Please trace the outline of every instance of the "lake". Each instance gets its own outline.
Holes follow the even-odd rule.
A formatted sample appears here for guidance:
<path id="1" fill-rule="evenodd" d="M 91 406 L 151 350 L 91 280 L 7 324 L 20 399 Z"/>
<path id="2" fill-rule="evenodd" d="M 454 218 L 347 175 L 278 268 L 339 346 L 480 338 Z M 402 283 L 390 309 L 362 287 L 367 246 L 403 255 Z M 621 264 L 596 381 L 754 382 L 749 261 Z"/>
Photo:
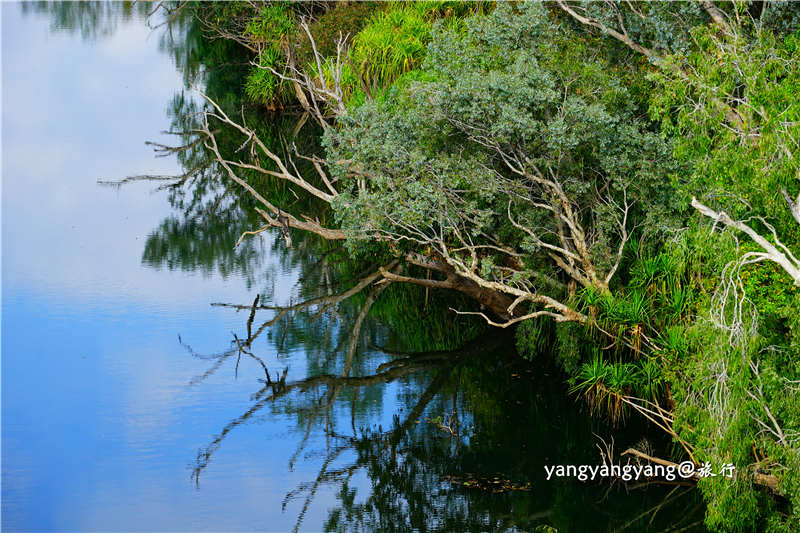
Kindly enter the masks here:
<path id="1" fill-rule="evenodd" d="M 544 353 L 530 362 L 517 355 L 512 333 L 488 330 L 461 349 L 421 349 L 409 323 L 440 327 L 434 313 L 406 315 L 401 294 L 336 298 L 364 276 L 345 267 L 344 253 L 298 237 L 288 250 L 279 233 L 264 232 L 233 249 L 240 233 L 259 224 L 218 175 L 178 192 L 144 179 L 117 187 L 97 182 L 139 175 L 178 175 L 186 170 L 179 153 L 156 158 L 149 141 L 172 146 L 176 112 L 197 102 L 172 45 L 147 25 L 143 11 L 55 4 L 48 7 L 2 3 L 2 528 L 6 531 L 576 531 L 699 530 L 704 510 L 692 486 L 545 479 L 545 464 L 601 464 L 597 435 L 616 438 L 616 447 L 663 445 L 649 427 L 633 422 L 622 431 L 591 415 Z M 219 189 L 223 202 L 208 202 Z"/>

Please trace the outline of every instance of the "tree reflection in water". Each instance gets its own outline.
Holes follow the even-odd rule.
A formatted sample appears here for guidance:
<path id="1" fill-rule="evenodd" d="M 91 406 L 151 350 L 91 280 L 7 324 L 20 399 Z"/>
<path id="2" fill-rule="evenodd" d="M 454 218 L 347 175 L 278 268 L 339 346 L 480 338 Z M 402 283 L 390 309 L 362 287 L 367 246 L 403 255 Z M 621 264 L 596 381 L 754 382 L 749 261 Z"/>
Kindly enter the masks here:
<path id="1" fill-rule="evenodd" d="M 351 280 L 349 288 L 336 292 L 323 285 L 324 294 L 287 306 L 265 305 L 258 296 L 251 304 L 213 304 L 248 314 L 242 336 L 235 335 L 229 349 L 211 357 L 212 367 L 192 382 L 200 382 L 228 361 L 237 368 L 242 357 L 256 360 L 263 372 L 261 388 L 251 397 L 252 406 L 227 424 L 211 442 L 199 450 L 192 472 L 196 484 L 229 433 L 264 409 L 295 416 L 298 445 L 288 463 L 290 471 L 301 457 L 312 456 L 306 449 L 314 432 L 326 439 L 318 474 L 287 492 L 282 508 L 297 500 L 300 507 L 294 530 L 298 530 L 321 487 L 336 487 L 339 506 L 330 512 L 324 528 L 329 531 L 451 531 L 528 530 L 547 525 L 562 531 L 672 531 L 701 529 L 702 507 L 694 488 L 676 483 L 663 486 L 644 483 L 624 485 L 607 481 L 583 483 L 576 480 L 545 481 L 544 464 L 600 464 L 595 435 L 610 435 L 613 429 L 589 417 L 567 394 L 561 375 L 545 362 L 532 363 L 516 357 L 512 335 L 490 331 L 459 349 L 411 353 L 395 352 L 378 346 L 391 337 L 368 313 L 388 284 L 375 285 L 375 273 Z M 271 341 L 279 351 L 302 346 L 309 359 L 308 373 L 303 379 L 289 380 L 256 354 L 253 345 L 266 332 L 272 332 Z M 397 406 L 390 429 L 380 427 L 371 407 L 377 399 Z M 613 430 L 619 442 L 632 443 L 641 437 L 642 427 L 634 423 L 624 430 Z M 393 381 L 401 383 L 399 398 L 385 398 Z"/>

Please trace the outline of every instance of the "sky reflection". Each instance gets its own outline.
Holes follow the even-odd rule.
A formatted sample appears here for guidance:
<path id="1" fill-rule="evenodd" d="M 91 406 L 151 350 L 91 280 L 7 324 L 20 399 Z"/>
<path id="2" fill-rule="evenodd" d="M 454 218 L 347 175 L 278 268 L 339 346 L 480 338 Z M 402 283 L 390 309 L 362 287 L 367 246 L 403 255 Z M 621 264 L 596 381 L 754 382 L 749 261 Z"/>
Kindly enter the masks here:
<path id="1" fill-rule="evenodd" d="M 240 272 L 226 279 L 183 271 L 155 270 L 140 264 L 145 238 L 170 211 L 165 193 L 152 193 L 153 184 L 133 184 L 120 190 L 96 185 L 98 179 L 118 179 L 138 173 L 175 173 L 180 169 L 173 159 L 157 159 L 143 141 L 173 142 L 160 132 L 170 126 L 165 108 L 183 84 L 169 57 L 158 50 L 157 39 L 140 19 L 122 23 L 111 36 L 88 43 L 67 32 L 51 33 L 45 14 L 22 14 L 20 4 L 2 3 L 2 13 L 2 466 L 2 526 L 5 531 L 105 530 L 208 530 L 263 529 L 265 517 L 276 531 L 290 528 L 296 516 L 278 512 L 286 489 L 313 474 L 309 465 L 288 473 L 287 420 L 273 419 L 274 433 L 254 425 L 236 432 L 205 474 L 200 491 L 191 484 L 191 462 L 200 446 L 249 405 L 248 396 L 257 388 L 249 362 L 242 362 L 239 381 L 228 368 L 194 388 L 187 383 L 208 368 L 207 362 L 192 358 L 176 340 L 179 334 L 201 352 L 224 348 L 243 324 L 242 315 L 208 306 L 213 301 L 253 300 Z M 289 296 L 293 272 L 278 272 L 278 297 Z M 319 514 L 307 518 L 308 527 L 319 530 L 329 496 L 321 493 Z M 266 351 L 275 366 L 287 364 Z"/>

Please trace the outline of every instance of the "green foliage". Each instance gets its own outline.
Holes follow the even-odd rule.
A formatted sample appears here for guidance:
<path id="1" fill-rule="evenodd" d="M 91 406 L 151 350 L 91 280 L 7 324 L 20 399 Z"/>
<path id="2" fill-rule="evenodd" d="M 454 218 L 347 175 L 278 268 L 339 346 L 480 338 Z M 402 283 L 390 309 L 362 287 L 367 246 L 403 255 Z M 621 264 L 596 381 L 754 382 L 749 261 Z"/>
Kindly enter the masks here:
<path id="1" fill-rule="evenodd" d="M 788 211 L 781 196 L 781 189 L 786 188 L 790 194 L 797 194 L 800 165 L 791 152 L 800 140 L 800 105 L 796 96 L 800 90 L 800 65 L 796 59 L 800 33 L 778 39 L 768 29 L 756 28 L 752 37 L 747 35 L 748 28 L 741 28 L 743 34 L 718 36 L 708 27 L 699 27 L 692 33 L 699 46 L 686 56 L 673 56 L 668 61 L 677 68 L 686 65 L 692 74 L 688 84 L 681 76 L 653 75 L 662 88 L 654 94 L 651 110 L 653 116 L 661 120 L 663 130 L 677 139 L 676 154 L 693 164 L 694 170 L 684 188 L 684 194 L 708 197 L 734 217 L 744 217 L 756 213 L 769 215 L 781 235 L 791 243 L 799 243 L 800 228 L 792 228 L 791 235 L 784 235 L 782 230 L 790 228 Z M 735 127 L 723 127 L 732 112 L 738 116 L 742 123 Z M 742 102 L 733 107 L 730 102 Z"/>
<path id="2" fill-rule="evenodd" d="M 427 42 L 430 38 L 432 24 L 417 7 L 406 5 L 399 5 L 377 13 L 363 29 L 356 35 L 352 54 L 354 63 L 370 86 L 386 86 L 400 75 L 417 67 L 424 56 Z"/>
<path id="3" fill-rule="evenodd" d="M 792 302 L 800 289 L 793 284 L 790 277 L 775 263 L 764 262 L 750 265 L 742 269 L 741 274 L 742 285 L 747 296 L 755 305 L 762 320 L 772 321 L 780 317 L 783 309 L 793 307 Z M 755 245 L 749 243 L 741 248 L 743 252 L 755 249 Z"/>
<path id="4" fill-rule="evenodd" d="M 669 281 L 673 280 L 680 275 L 680 266 L 679 259 L 674 255 L 666 253 L 660 253 L 654 256 L 646 256 L 637 261 L 632 267 L 630 285 L 636 287 L 647 287 L 655 283 L 662 283 L 662 287 Z"/>
<path id="5" fill-rule="evenodd" d="M 245 86 L 245 92 L 249 98 L 271 106 L 289 92 L 285 83 L 272 73 L 270 69 L 278 70 L 283 67 L 284 46 L 296 30 L 295 14 L 289 3 L 277 2 L 262 7 L 258 14 L 247 22 L 243 35 L 261 51 L 256 59 L 257 66 L 253 67 L 247 79 Z"/>
<path id="6" fill-rule="evenodd" d="M 791 355 L 796 348 L 797 321 L 788 317 L 796 315 L 800 301 L 792 294 L 778 297 L 779 304 L 770 309 L 768 296 L 760 297 L 748 275 L 742 274 L 743 285 L 761 311 L 753 319 L 746 313 L 744 328 L 750 334 L 734 339 L 709 320 L 709 312 L 713 309 L 710 294 L 718 288 L 720 267 L 738 255 L 735 243 L 709 237 L 708 229 L 699 228 L 689 233 L 688 242 L 695 253 L 692 277 L 701 276 L 690 293 L 696 307 L 695 318 L 664 329 L 658 340 L 662 355 L 667 364 L 662 373 L 668 381 L 675 408 L 676 428 L 681 436 L 694 446 L 696 459 L 716 465 L 732 462 L 742 476 L 759 457 L 765 458 L 758 467 L 763 471 L 775 464 L 796 464 L 799 458 L 796 443 L 789 446 L 782 445 L 756 420 L 767 421 L 767 408 L 784 432 L 796 432 L 800 421 L 800 392 L 790 384 L 800 376 Z M 793 501 L 791 513 L 786 517 L 772 499 L 743 479 L 709 479 L 700 484 L 709 504 L 707 525 L 715 530 L 748 531 L 755 529 L 780 531 L 796 517 L 797 502 Z M 794 487 L 798 482 L 795 470 L 780 470 L 781 483 Z M 797 491 L 790 490 L 782 493 L 793 496 Z M 765 283 L 764 278 L 756 278 L 759 285 Z M 752 334 L 755 325 L 758 333 Z"/>
<path id="7" fill-rule="evenodd" d="M 635 367 L 629 363 L 621 363 L 609 364 L 603 361 L 597 354 L 589 363 L 584 363 L 575 378 L 575 384 L 571 387 L 570 392 L 584 395 L 592 409 L 599 413 L 607 413 L 613 423 L 619 422 L 625 414 L 625 406 L 623 398 L 630 393 L 634 383 L 635 375 Z"/>
<path id="8" fill-rule="evenodd" d="M 477 3 L 437 0 L 396 2 L 389 3 L 385 10 L 378 11 L 355 37 L 353 42 L 352 59 L 368 86 L 376 89 L 388 86 L 402 75 L 418 68 L 425 56 L 427 44 L 431 38 L 433 23 L 436 19 L 443 19 L 445 26 L 451 29 L 459 28 L 464 17 L 476 12 L 483 11 L 486 6 L 482 3 Z"/>
<path id="9" fill-rule="evenodd" d="M 681 326 L 672 326 L 667 328 L 661 335 L 659 341 L 661 351 L 670 362 L 678 361 L 689 356 L 689 351 L 690 345 L 685 327 Z"/>
<path id="10" fill-rule="evenodd" d="M 709 504 L 706 524 L 713 529 L 732 531 L 769 530 L 784 531 L 797 522 L 800 505 L 797 470 L 786 466 L 799 464 L 800 454 L 796 438 L 800 414 L 800 392 L 792 385 L 800 374 L 791 354 L 796 353 L 799 331 L 796 317 L 799 300 L 789 277 L 774 263 L 763 261 L 737 268 L 730 266 L 743 254 L 761 249 L 749 240 L 737 242 L 732 234 L 723 231 L 723 237 L 697 227 L 692 251 L 701 291 L 722 295 L 715 299 L 699 298 L 698 318 L 662 333 L 660 343 L 672 365 L 668 372 L 680 434 L 695 446 L 697 458 L 717 464 L 730 461 L 741 471 L 757 461 L 761 470 L 776 474 L 789 490 L 783 492 L 792 502 L 787 516 L 770 499 L 741 479 L 737 481 L 710 479 L 700 484 Z M 666 68 L 651 76 L 661 89 L 653 93 L 651 114 L 660 120 L 664 133 L 675 138 L 676 155 L 693 168 L 678 184 L 683 199 L 697 196 L 735 218 L 744 219 L 762 235 L 774 235 L 794 251 L 800 243 L 800 228 L 791 217 L 783 198 L 782 189 L 794 197 L 798 191 L 800 166 L 795 155 L 800 135 L 798 33 L 784 34 L 769 28 L 765 22 L 745 16 L 731 20 L 731 31 L 721 33 L 716 27 L 699 25 L 690 32 L 696 45 L 667 59 Z M 713 324 L 729 327 L 735 317 L 729 309 L 742 296 L 746 312 L 735 330 L 721 330 Z M 676 311 L 683 303 L 684 295 L 676 291 L 666 305 Z"/>
<path id="11" fill-rule="evenodd" d="M 333 57 L 336 53 L 336 43 L 339 38 L 349 36 L 352 47 L 349 60 L 343 69 L 342 87 L 347 98 L 354 92 L 357 103 L 362 103 L 364 92 L 358 77 L 359 73 L 372 92 L 381 91 L 405 74 L 418 68 L 424 58 L 434 21 L 441 18 L 448 27 L 457 28 L 464 16 L 486 9 L 486 4 L 446 1 L 374 3 L 375 2 L 353 2 L 335 5 L 310 19 L 309 30 L 321 57 Z M 292 46 L 295 64 L 302 66 L 313 77 L 331 77 L 328 71 L 319 72 L 310 39 L 297 25 L 297 6 L 288 2 L 272 2 L 264 6 L 247 20 L 241 37 L 260 51 L 246 83 L 246 95 L 270 107 L 277 107 L 295 97 L 288 84 L 278 79 L 269 69 L 281 70 L 286 64 L 285 52 L 287 44 Z"/>
<path id="12" fill-rule="evenodd" d="M 796 518 L 796 513 L 790 517 L 783 516 L 775 502 L 746 479 L 746 470 L 756 457 L 765 457 L 758 468 L 767 468 L 773 461 L 782 465 L 797 464 L 797 448 L 777 444 L 771 434 L 758 420 L 771 425 L 765 406 L 776 418 L 784 431 L 793 432 L 798 426 L 798 391 L 787 385 L 787 380 L 798 377 L 796 364 L 790 372 L 784 365 L 780 376 L 775 370 L 774 363 L 784 358 L 780 355 L 759 347 L 765 342 L 758 337 L 747 339 L 746 344 L 731 345 L 722 331 L 707 323 L 697 323 L 689 335 L 701 341 L 694 343 L 695 355 L 672 367 L 670 383 L 676 407 L 676 430 L 694 446 L 696 459 L 716 466 L 731 462 L 737 469 L 736 479 L 720 478 L 703 479 L 699 485 L 709 503 L 706 524 L 714 530 L 737 531 L 768 530 L 780 531 L 780 523 L 786 525 Z M 796 472 L 787 470 L 781 477 L 786 486 L 796 486 L 798 479 Z M 796 492 L 785 492 L 796 507 Z"/>
<path id="13" fill-rule="evenodd" d="M 293 12 L 289 3 L 277 2 L 263 6 L 257 16 L 250 20 L 247 24 L 245 30 L 245 35 L 251 38 L 253 42 L 260 43 L 269 48 L 277 50 L 281 47 L 287 37 L 295 28 L 294 12 Z"/>
<path id="14" fill-rule="evenodd" d="M 375 230 L 400 233 L 446 216 L 454 226 L 472 235 L 501 233 L 528 253 L 534 263 L 538 246 L 507 222 L 508 200 L 521 193 L 495 154 L 470 138 L 475 131 L 504 147 L 520 149 L 532 163 L 559 173 L 578 205 L 597 205 L 596 191 L 602 186 L 593 179 L 611 180 L 610 188 L 621 197 L 627 180 L 636 180 L 636 187 L 630 189 L 631 201 L 647 201 L 649 217 L 660 210 L 659 203 L 670 201 L 659 168 L 642 162 L 642 152 L 652 161 L 667 157 L 668 148 L 633 115 L 622 87 L 598 64 L 567 47 L 565 41 L 547 42 L 550 25 L 542 5 L 526 4 L 524 12 L 515 14 L 502 5 L 488 17 L 469 20 L 467 34 L 439 28 L 430 45 L 424 68 L 428 79 L 395 89 L 386 100 L 368 102 L 353 111 L 326 140 L 330 161 L 358 161 L 370 175 L 366 191 L 349 189 L 337 199 L 336 212 L 344 228 L 356 236 Z M 589 224 L 601 235 L 609 233 L 614 213 L 597 207 Z M 533 226 L 543 222 L 539 211 L 516 205 L 520 222 Z M 600 263 L 607 262 L 611 253 L 608 239 L 599 238 L 592 252 Z M 444 239 L 457 238 L 449 224 Z M 483 265 L 502 265 L 486 257 Z M 580 93 L 577 86 L 594 88 Z M 540 262 L 530 268 L 545 268 Z M 338 170 L 344 179 L 347 169 Z"/>
<path id="15" fill-rule="evenodd" d="M 691 45 L 690 28 L 708 21 L 708 17 L 700 4 L 693 2 L 645 2 L 627 5 L 623 2 L 614 2 L 614 7 L 599 2 L 581 1 L 570 3 L 575 4 L 586 10 L 586 15 L 592 17 L 608 27 L 619 28 L 620 21 L 625 26 L 626 32 L 634 42 L 640 43 L 660 54 L 669 54 L 687 50 Z M 629 53 L 620 43 L 607 44 L 619 55 Z"/>
<path id="16" fill-rule="evenodd" d="M 266 103 L 271 102 L 278 97 L 282 82 L 269 69 L 275 69 L 280 68 L 280 63 L 282 56 L 280 52 L 274 49 L 268 48 L 261 53 L 258 59 L 258 66 L 251 71 L 247 78 L 245 85 L 245 92 L 247 96 L 253 100 Z"/>
<path id="17" fill-rule="evenodd" d="M 665 375 L 662 364 L 658 357 L 647 357 L 640 360 L 638 365 L 637 372 L 635 376 L 634 389 L 638 397 L 656 402 L 665 397 L 666 389 L 666 382 Z"/>
<path id="18" fill-rule="evenodd" d="M 336 42 L 341 37 L 349 35 L 351 39 L 360 32 L 369 21 L 376 11 L 384 8 L 384 4 L 377 2 L 348 2 L 346 3 L 337 3 L 333 8 L 326 11 L 314 19 L 309 24 L 309 30 L 320 54 L 325 57 L 335 56 L 336 52 Z M 293 45 L 294 43 L 297 65 L 308 65 L 314 63 L 314 58 L 311 43 L 303 31 L 295 35 Z"/>
<path id="19" fill-rule="evenodd" d="M 620 421 L 627 411 L 624 399 L 629 396 L 640 398 L 658 403 L 663 397 L 666 384 L 662 367 L 658 359 L 654 357 L 643 358 L 634 363 L 606 362 L 597 350 L 591 360 L 583 363 L 572 379 L 571 393 L 577 393 L 584 396 L 592 409 L 600 413 L 607 414 L 614 423 Z"/>

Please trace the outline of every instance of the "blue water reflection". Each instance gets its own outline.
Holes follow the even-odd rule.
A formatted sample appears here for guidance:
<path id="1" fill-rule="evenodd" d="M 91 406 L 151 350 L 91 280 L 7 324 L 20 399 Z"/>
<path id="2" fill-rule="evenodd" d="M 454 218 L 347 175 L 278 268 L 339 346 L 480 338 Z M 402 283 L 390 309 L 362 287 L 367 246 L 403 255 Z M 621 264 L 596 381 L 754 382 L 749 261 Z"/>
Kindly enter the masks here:
<path id="1" fill-rule="evenodd" d="M 190 357 L 176 339 L 179 334 L 197 349 L 212 351 L 230 342 L 230 331 L 242 329 L 240 316 L 208 306 L 213 300 L 253 299 L 240 271 L 227 277 L 154 269 L 141 264 L 144 239 L 171 210 L 163 194 L 150 194 L 153 185 L 135 184 L 121 190 L 99 187 L 95 180 L 145 172 L 174 173 L 178 170 L 175 160 L 155 159 L 143 140 L 169 141 L 158 133 L 170 126 L 164 107 L 183 86 L 181 77 L 140 18 L 120 23 L 111 36 L 86 43 L 76 34 L 49 31 L 50 21 L 44 15 L 23 15 L 20 4 L 2 4 L 3 85 L 2 306 L 2 526 L 6 531 L 167 530 L 263 529 L 265 516 L 270 516 L 268 529 L 285 530 L 295 523 L 293 515 L 261 511 L 279 505 L 288 487 L 313 474 L 301 464 L 291 473 L 285 467 L 291 453 L 285 420 L 271 419 L 276 431 L 237 431 L 204 476 L 202 490 L 193 488 L 190 463 L 202 443 L 247 407 L 254 380 L 234 380 L 228 369 L 197 387 L 188 385 L 192 377 L 207 370 L 207 362 Z M 306 519 L 309 527 L 319 530 L 325 505 Z M 275 291 L 291 287 L 292 272 L 285 272 Z M 243 361 L 240 373 L 250 371 Z"/>

